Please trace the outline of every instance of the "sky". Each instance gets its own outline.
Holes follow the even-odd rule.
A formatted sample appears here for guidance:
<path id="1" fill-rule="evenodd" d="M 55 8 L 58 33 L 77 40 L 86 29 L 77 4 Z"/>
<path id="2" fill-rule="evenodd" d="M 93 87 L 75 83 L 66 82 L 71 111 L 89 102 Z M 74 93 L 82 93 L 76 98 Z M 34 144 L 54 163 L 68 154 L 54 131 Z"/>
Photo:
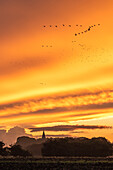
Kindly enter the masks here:
<path id="1" fill-rule="evenodd" d="M 113 124 L 113 68 L 113 51 L 112 47 L 113 41 L 113 27 L 112 18 L 113 0 L 96 0 L 94 1 L 86 0 L 25 0 L 0 0 L 0 133 L 4 132 L 5 136 L 12 129 L 18 128 L 23 129 L 23 135 L 27 134 L 37 138 L 41 135 L 44 129 L 47 136 L 60 137 L 66 136 L 77 137 L 84 136 L 88 138 L 102 136 L 113 142 L 113 132 L 112 128 Z"/>

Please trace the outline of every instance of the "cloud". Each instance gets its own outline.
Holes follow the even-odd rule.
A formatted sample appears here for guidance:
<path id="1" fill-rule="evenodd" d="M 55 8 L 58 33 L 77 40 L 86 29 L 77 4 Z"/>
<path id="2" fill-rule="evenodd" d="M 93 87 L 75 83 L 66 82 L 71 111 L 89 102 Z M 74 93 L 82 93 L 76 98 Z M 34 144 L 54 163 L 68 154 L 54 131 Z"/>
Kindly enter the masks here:
<path id="1" fill-rule="evenodd" d="M 67 100 L 67 102 L 70 102 L 69 98 L 70 99 L 72 100 L 72 103 L 74 99 L 82 98 L 86 100 L 87 100 L 87 96 L 89 101 L 91 97 L 92 100 L 96 100 L 100 99 L 100 97 L 103 99 L 107 97 L 108 97 L 109 102 L 111 98 L 112 100 L 113 94 L 113 90 L 103 90 L 95 92 L 91 92 L 87 90 L 85 90 L 81 92 L 74 92 L 74 90 L 72 95 L 71 93 L 66 95 L 62 94 L 54 96 L 51 95 L 51 97 L 49 96 L 43 97 L 24 100 L 17 102 L 11 103 L 1 104 L 0 107 L 1 110 L 7 108 L 11 108 L 23 106 L 25 104 L 29 106 L 32 103 L 33 104 L 37 103 L 35 104 L 45 104 L 45 105 L 49 103 L 49 101 L 54 102 L 59 101 L 59 100 L 65 103 L 64 101 Z M 71 102 L 70 104 L 72 104 Z M 82 103 L 82 100 L 81 101 Z"/>
<path id="2" fill-rule="evenodd" d="M 65 117 L 67 120 L 69 116 L 72 120 L 74 117 L 82 119 L 81 118 L 83 117 L 88 119 L 88 116 L 92 118 L 97 117 L 102 114 L 107 115 L 109 109 L 113 109 L 113 92 L 112 90 L 108 90 L 104 91 L 100 91 L 93 93 L 88 92 L 82 94 L 78 94 L 75 92 L 72 94 L 63 95 L 63 94 L 55 96 L 50 96 L 52 97 L 47 96 L 44 98 L 42 97 L 33 99 L 25 100 L 24 100 L 20 102 L 11 103 L 0 105 L 0 111 L 2 114 L 0 115 L 0 119 L 9 119 L 13 118 L 16 120 L 17 118 L 21 118 L 27 116 L 32 116 L 31 120 L 32 119 L 37 117 L 37 119 L 42 115 L 46 116 L 46 115 L 51 118 L 51 116 L 55 115 L 59 118 L 56 121 L 61 117 L 63 122 Z M 30 124 L 33 124 L 32 120 Z"/>
<path id="3" fill-rule="evenodd" d="M 4 76 L 8 74 L 14 74 L 15 72 L 18 73 L 21 71 L 19 70 L 25 71 L 29 71 L 33 69 L 36 69 L 38 66 L 38 70 L 44 70 L 42 69 L 46 68 L 47 65 L 50 65 L 50 63 L 54 64 L 56 62 L 55 58 L 53 59 L 52 57 L 48 56 L 47 55 L 45 59 L 45 57 L 42 53 L 42 55 L 37 54 L 39 55 L 33 56 L 27 56 L 24 58 L 21 57 L 23 56 L 17 56 L 16 59 L 14 58 L 3 62 L 2 60 L 2 63 L 0 65 L 0 71 L 1 75 L 0 73 L 1 76 L 5 75 Z"/>
<path id="4" fill-rule="evenodd" d="M 78 129 L 93 129 L 91 130 L 98 129 L 102 129 L 113 128 L 110 126 L 105 126 L 91 125 L 60 125 L 51 127 L 46 127 L 32 128 L 28 128 L 32 131 L 30 132 L 44 131 L 42 130 L 49 131 L 72 131 Z"/>
<path id="5" fill-rule="evenodd" d="M 71 136 L 69 135 L 60 134 L 58 135 L 46 135 L 46 137 L 51 137 L 56 138 L 69 137 Z M 38 137 L 39 137 L 39 136 L 38 135 Z M 41 137 L 41 136 L 40 135 L 40 137 Z"/>
<path id="6" fill-rule="evenodd" d="M 14 144 L 15 143 L 17 138 L 21 136 L 33 136 L 28 134 L 25 132 L 25 129 L 17 126 L 16 127 L 10 128 L 7 133 L 6 130 L 2 129 L 0 131 L 0 139 L 7 145 Z"/>
<path id="7" fill-rule="evenodd" d="M 49 109 L 41 109 L 34 111 L 32 111 L 32 107 L 30 112 L 29 110 L 29 108 L 27 112 L 21 112 L 12 114 L 5 115 L 1 115 L 0 117 L 1 119 L 4 118 L 15 118 L 23 116 L 27 116 L 32 115 L 32 116 L 37 115 L 37 116 L 45 114 L 59 114 L 60 116 L 60 113 L 70 113 L 67 115 L 64 114 L 62 117 L 73 117 L 77 116 L 75 117 L 87 116 L 91 115 L 93 116 L 97 115 L 101 113 L 106 113 L 106 111 L 103 112 L 103 109 L 106 109 L 113 108 L 113 102 L 109 102 L 111 103 L 94 104 L 85 105 L 77 106 L 61 107 L 57 107 Z M 93 110 L 93 112 L 88 113 L 90 112 L 83 113 L 83 111 L 89 111 L 87 110 Z M 98 110 L 98 112 L 94 112 L 94 110 Z M 99 110 L 102 110 L 102 112 L 99 112 Z M 74 113 L 76 114 L 72 114 L 72 112 Z M 79 112 L 82 111 L 81 113 Z M 18 110 L 16 111 L 18 112 Z"/>
<path id="8" fill-rule="evenodd" d="M 2 129 L 4 130 L 0 130 L 0 139 L 3 140 L 3 139 L 6 134 L 6 130 Z"/>
<path id="9" fill-rule="evenodd" d="M 73 133 L 87 133 L 83 131 L 73 131 L 75 132 L 70 132 Z"/>

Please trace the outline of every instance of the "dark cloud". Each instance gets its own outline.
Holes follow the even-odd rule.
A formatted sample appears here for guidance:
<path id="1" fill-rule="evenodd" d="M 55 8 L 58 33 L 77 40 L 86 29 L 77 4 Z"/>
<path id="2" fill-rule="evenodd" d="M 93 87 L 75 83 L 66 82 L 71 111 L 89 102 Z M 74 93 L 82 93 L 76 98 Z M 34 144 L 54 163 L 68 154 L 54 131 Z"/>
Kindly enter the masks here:
<path id="1" fill-rule="evenodd" d="M 46 137 L 51 137 L 56 138 L 69 137 L 71 136 L 69 135 L 59 134 L 61 135 L 46 135 Z M 38 137 L 39 137 L 39 136 L 38 135 Z M 41 136 L 40 135 L 40 137 L 41 137 Z"/>
<path id="2" fill-rule="evenodd" d="M 17 126 L 16 127 L 10 128 L 7 133 L 6 130 L 2 129 L 1 131 L 0 129 L 0 140 L 1 140 L 7 145 L 14 144 L 15 143 L 17 138 L 21 136 L 33 136 L 28 134 L 25 132 L 25 129 Z"/>
<path id="3" fill-rule="evenodd" d="M 3 139 L 6 134 L 6 130 L 2 129 L 1 131 L 0 129 L 0 139 L 3 140 Z"/>
<path id="4" fill-rule="evenodd" d="M 46 127 L 32 128 L 28 128 L 32 131 L 30 132 L 44 131 L 42 130 L 49 131 L 72 131 L 78 129 L 93 129 L 91 130 L 96 129 L 100 129 L 113 128 L 110 126 L 105 126 L 91 125 L 60 125 L 51 127 Z"/>
<path id="5" fill-rule="evenodd" d="M 70 132 L 73 133 L 87 133 L 83 131 L 73 131 L 75 132 Z"/>
<path id="6" fill-rule="evenodd" d="M 113 108 L 113 102 L 107 102 L 109 103 L 96 104 L 90 104 L 85 106 L 85 105 L 80 107 L 81 109 L 85 110 L 98 109 L 104 109 L 109 108 L 107 109 L 112 108 Z M 77 108 L 79 109 L 79 107 Z"/>

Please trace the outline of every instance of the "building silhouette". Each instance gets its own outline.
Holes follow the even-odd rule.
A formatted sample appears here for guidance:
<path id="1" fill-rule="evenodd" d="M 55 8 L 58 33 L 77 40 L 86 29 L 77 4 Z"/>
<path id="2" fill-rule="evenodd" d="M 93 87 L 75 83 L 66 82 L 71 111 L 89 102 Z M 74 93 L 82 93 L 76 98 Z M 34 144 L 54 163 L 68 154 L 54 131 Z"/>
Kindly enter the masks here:
<path id="1" fill-rule="evenodd" d="M 46 139 L 46 136 L 44 131 L 43 129 L 42 139 Z"/>

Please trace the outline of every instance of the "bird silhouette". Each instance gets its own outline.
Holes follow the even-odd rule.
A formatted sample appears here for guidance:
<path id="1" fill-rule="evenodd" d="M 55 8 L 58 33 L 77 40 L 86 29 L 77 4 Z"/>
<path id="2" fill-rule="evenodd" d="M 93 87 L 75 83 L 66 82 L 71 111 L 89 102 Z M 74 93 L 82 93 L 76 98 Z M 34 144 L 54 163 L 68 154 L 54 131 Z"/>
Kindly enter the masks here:
<path id="1" fill-rule="evenodd" d="M 42 27 L 47 27 L 45 25 Z"/>
<path id="2" fill-rule="evenodd" d="M 85 33 L 92 30 L 90 29 L 95 26 L 96 26 L 98 25 L 91 25 L 91 27 L 90 25 L 88 29 L 78 33 L 75 33 L 75 36 Z M 99 27 L 100 24 L 98 24 Z M 76 26 L 78 26 L 77 24 Z M 80 26 L 82 26 L 81 24 Z"/>
<path id="3" fill-rule="evenodd" d="M 68 26 L 71 27 L 71 25 Z"/>
<path id="4" fill-rule="evenodd" d="M 45 83 L 40 83 L 40 85 L 43 85 Z"/>
<path id="5" fill-rule="evenodd" d="M 54 26 L 57 27 L 57 25 Z"/>
<path id="6" fill-rule="evenodd" d="M 52 27 L 52 25 L 49 26 Z"/>
<path id="7" fill-rule="evenodd" d="M 64 24 L 61 25 L 66 26 Z"/>

